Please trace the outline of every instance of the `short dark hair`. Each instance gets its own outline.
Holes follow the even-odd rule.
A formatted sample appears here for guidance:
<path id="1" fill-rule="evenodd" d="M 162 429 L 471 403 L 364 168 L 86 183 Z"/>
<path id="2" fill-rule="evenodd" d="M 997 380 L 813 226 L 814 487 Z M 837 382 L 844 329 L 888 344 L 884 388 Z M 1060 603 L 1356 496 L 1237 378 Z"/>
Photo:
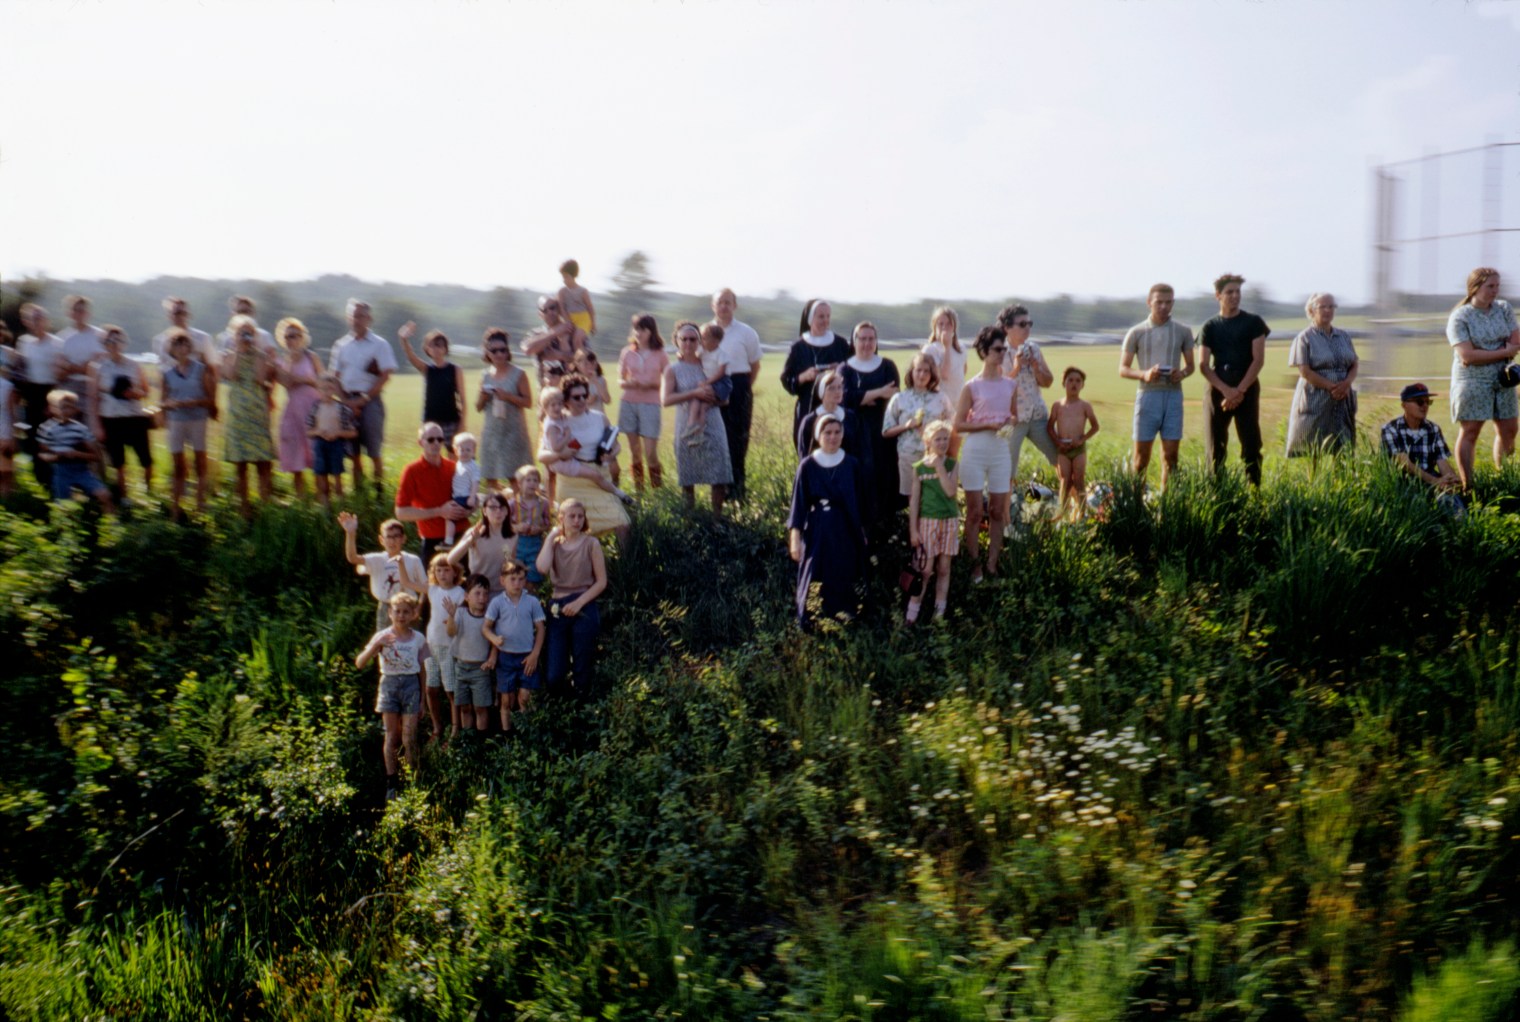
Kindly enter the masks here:
<path id="1" fill-rule="evenodd" d="M 579 277 L 580 269 L 577 261 L 573 259 L 569 259 L 562 263 L 559 268 L 559 272 L 563 274 L 567 274 L 573 277 Z"/>
<path id="2" fill-rule="evenodd" d="M 491 587 L 490 581 L 484 574 L 476 573 L 468 576 L 463 586 L 467 593 L 476 588 L 483 588 L 489 591 Z"/>
<path id="3" fill-rule="evenodd" d="M 1232 283 L 1242 285 L 1245 283 L 1245 277 L 1232 273 L 1226 273 L 1218 277 L 1214 282 L 1214 293 L 1217 295 L 1223 291 L 1225 287 Z"/>
<path id="4" fill-rule="evenodd" d="M 1028 308 L 1020 303 L 1013 303 L 1004 307 L 997 315 L 997 321 L 1005 330 L 1011 327 L 1019 315 L 1027 316 L 1031 314 Z"/>
<path id="5" fill-rule="evenodd" d="M 986 326 L 979 331 L 974 346 L 979 356 L 985 359 L 993 345 L 1006 340 L 1006 331 L 1000 326 Z"/>

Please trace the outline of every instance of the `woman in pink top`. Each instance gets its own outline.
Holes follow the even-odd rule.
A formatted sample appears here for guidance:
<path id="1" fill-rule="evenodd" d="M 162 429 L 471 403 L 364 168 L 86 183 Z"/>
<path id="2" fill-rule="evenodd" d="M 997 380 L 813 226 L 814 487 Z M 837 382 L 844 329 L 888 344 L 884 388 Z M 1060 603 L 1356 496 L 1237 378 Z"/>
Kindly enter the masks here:
<path id="1" fill-rule="evenodd" d="M 980 330 L 974 346 L 983 363 L 981 374 L 966 383 L 960 394 L 954 425 L 957 433 L 963 437 L 959 466 L 960 482 L 966 494 L 967 515 L 965 531 L 967 552 L 973 564 L 972 583 L 982 582 L 984 567 L 979 561 L 979 530 L 984 515 L 983 490 L 990 494 L 989 544 L 984 574 L 996 577 L 1006 527 L 1009 523 L 1012 458 L 1006 436 L 1013 418 L 1015 382 L 1003 376 L 1002 369 L 1007 346 L 1005 333 L 1000 327 L 989 326 Z"/>
<path id="2" fill-rule="evenodd" d="M 649 482 L 656 489 L 663 484 L 662 469 L 657 450 L 661 427 L 660 387 L 665 369 L 670 363 L 654 317 L 648 313 L 633 316 L 628 347 L 621 352 L 618 364 L 622 391 L 618 417 L 618 432 L 630 438 L 631 468 L 636 491 L 642 493 L 644 488 L 644 469 L 647 461 Z"/>

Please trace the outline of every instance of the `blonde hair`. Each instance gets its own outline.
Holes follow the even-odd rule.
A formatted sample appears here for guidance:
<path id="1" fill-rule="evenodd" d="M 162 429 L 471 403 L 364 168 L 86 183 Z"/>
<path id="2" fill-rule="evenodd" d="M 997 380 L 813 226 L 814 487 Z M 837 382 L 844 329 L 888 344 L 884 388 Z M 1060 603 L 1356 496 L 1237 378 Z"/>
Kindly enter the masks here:
<path id="1" fill-rule="evenodd" d="M 295 329 L 305 338 L 309 347 L 311 340 L 310 332 L 301 320 L 294 317 L 287 317 L 280 320 L 277 325 L 274 336 L 280 345 L 288 348 L 285 336 L 288 330 Z"/>
<path id="2" fill-rule="evenodd" d="M 564 407 L 564 393 L 560 387 L 546 386 L 541 389 L 539 397 L 539 419 L 541 423 L 546 417 L 549 405 L 553 399 L 557 398 L 562 408 Z"/>
<path id="3" fill-rule="evenodd" d="M 963 351 L 958 338 L 958 315 L 954 309 L 947 305 L 942 305 L 935 308 L 931 314 L 929 328 L 929 335 L 928 339 L 931 343 L 936 341 L 937 325 L 941 316 L 949 315 L 951 323 L 951 339 L 953 349 L 958 353 Z"/>
<path id="4" fill-rule="evenodd" d="M 949 423 L 943 420 L 934 420 L 924 427 L 923 440 L 926 447 L 938 436 L 942 434 L 947 435 L 953 434 L 953 428 Z"/>
<path id="5" fill-rule="evenodd" d="M 257 323 L 251 316 L 244 314 L 235 314 L 229 320 L 226 328 L 229 334 L 235 335 L 240 330 L 246 327 L 257 335 L 258 328 Z"/>
<path id="6" fill-rule="evenodd" d="M 462 580 L 462 568 L 450 561 L 448 552 L 441 552 L 434 555 L 427 568 L 428 580 L 433 585 L 443 585 L 437 578 L 437 570 L 441 567 L 449 568 L 455 575 L 454 585 L 458 585 Z"/>
<path id="7" fill-rule="evenodd" d="M 414 611 L 420 607 L 420 603 L 416 595 L 407 591 L 401 591 L 392 595 L 387 602 L 390 607 L 394 609 L 400 606 L 410 606 Z"/>
<path id="8" fill-rule="evenodd" d="M 907 381 L 908 389 L 916 389 L 915 375 L 916 369 L 921 363 L 927 366 L 930 372 L 930 380 L 926 390 L 932 393 L 939 392 L 940 376 L 938 368 L 933 358 L 923 353 L 918 353 L 910 362 Z"/>
<path id="9" fill-rule="evenodd" d="M 1489 267 L 1480 267 L 1473 270 L 1468 276 L 1466 283 L 1466 290 L 1465 297 L 1457 306 L 1470 305 L 1478 290 L 1492 277 L 1499 275 L 1499 270 Z"/>

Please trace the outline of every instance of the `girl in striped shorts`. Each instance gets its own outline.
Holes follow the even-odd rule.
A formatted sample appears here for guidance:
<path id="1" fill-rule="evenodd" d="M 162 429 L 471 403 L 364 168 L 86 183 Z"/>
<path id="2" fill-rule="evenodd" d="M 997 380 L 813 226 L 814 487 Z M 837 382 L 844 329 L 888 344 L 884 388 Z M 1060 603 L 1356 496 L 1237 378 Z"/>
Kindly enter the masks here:
<path id="1" fill-rule="evenodd" d="M 923 436 L 926 452 L 924 458 L 914 464 L 914 476 L 909 509 L 911 545 L 923 549 L 923 590 L 927 590 L 931 577 L 936 575 L 934 619 L 943 618 L 946 609 L 952 560 L 958 548 L 959 507 L 957 501 L 958 486 L 956 460 L 948 455 L 953 428 L 946 422 L 938 419 L 925 427 Z M 916 623 L 921 607 L 922 595 L 910 598 L 906 614 L 907 624 Z"/>

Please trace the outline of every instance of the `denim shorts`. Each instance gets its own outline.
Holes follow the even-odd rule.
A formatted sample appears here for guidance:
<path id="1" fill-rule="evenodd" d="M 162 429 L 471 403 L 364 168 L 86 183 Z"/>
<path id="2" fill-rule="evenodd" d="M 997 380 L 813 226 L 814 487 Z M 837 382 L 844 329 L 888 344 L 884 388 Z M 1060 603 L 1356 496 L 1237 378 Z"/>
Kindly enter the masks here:
<path id="1" fill-rule="evenodd" d="M 525 674 L 523 668 L 528 653 L 510 653 L 502 650 L 498 655 L 496 670 L 496 688 L 499 693 L 512 693 L 522 689 L 537 691 L 540 687 L 540 674 L 536 672 L 532 674 Z"/>
<path id="2" fill-rule="evenodd" d="M 462 706 L 489 707 L 495 704 L 495 695 L 492 675 L 483 669 L 481 664 L 462 661 L 456 661 L 455 676 L 456 685 L 454 699 L 456 705 Z"/>
<path id="3" fill-rule="evenodd" d="M 92 497 L 108 489 L 92 471 L 88 463 L 80 461 L 59 461 L 53 463 L 52 494 L 55 500 L 67 500 L 76 487 Z"/>
<path id="4" fill-rule="evenodd" d="M 397 713 L 407 715 L 418 715 L 421 710 L 421 677 L 417 673 L 407 675 L 382 675 L 378 688 L 375 709 L 376 713 Z"/>
<path id="5" fill-rule="evenodd" d="M 349 441 L 340 439 L 328 440 L 318 437 L 312 437 L 311 442 L 314 475 L 343 475 Z"/>
<path id="6" fill-rule="evenodd" d="M 1178 441 L 1182 438 L 1184 401 L 1182 391 L 1179 387 L 1175 389 L 1137 391 L 1134 408 L 1133 429 L 1133 439 L 1141 443 L 1154 441 L 1158 431 L 1163 441 Z"/>

